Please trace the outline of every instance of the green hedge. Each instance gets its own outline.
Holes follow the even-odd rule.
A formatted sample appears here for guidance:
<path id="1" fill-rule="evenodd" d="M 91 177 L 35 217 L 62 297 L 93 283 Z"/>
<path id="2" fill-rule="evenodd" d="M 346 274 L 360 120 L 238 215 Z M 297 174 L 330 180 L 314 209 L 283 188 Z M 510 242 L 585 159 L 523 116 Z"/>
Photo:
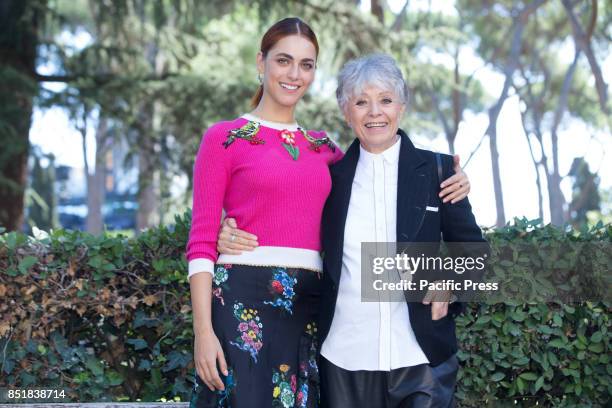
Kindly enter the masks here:
<path id="1" fill-rule="evenodd" d="M 3 233 L 0 237 L 0 387 L 62 387 L 72 390 L 72 399 L 81 401 L 189 400 L 193 378 L 191 313 L 184 248 L 189 229 L 189 215 L 177 217 L 175 225 L 150 230 L 135 238 L 93 235 L 57 229 L 46 238 L 36 239 L 17 233 Z M 606 406 L 612 393 L 612 364 L 610 360 L 611 305 L 604 302 L 583 302 L 569 305 L 550 303 L 513 304 L 470 304 L 465 315 L 456 319 L 462 368 L 459 373 L 457 395 L 462 406 L 500 405 L 506 403 L 522 406 Z M 514 225 L 487 232 L 490 242 L 512 241 L 522 237 L 544 241 L 612 241 L 612 226 L 599 225 L 591 230 L 566 231 L 524 220 L 515 220 Z"/>

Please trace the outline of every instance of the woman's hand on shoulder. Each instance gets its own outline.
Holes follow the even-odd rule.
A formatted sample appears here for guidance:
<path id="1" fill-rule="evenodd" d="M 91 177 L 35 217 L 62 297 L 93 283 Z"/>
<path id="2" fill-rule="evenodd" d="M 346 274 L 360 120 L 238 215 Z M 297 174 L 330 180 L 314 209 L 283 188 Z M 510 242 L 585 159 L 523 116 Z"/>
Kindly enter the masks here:
<path id="1" fill-rule="evenodd" d="M 455 174 L 442 182 L 440 186 L 442 190 L 440 191 L 439 195 L 444 203 L 449 201 L 453 204 L 467 197 L 471 189 L 469 178 L 460 165 L 460 159 L 459 155 L 453 155 L 454 169 Z"/>
<path id="2" fill-rule="evenodd" d="M 258 245 L 257 236 L 254 235 L 242 230 L 239 230 L 235 219 L 231 218 L 226 218 L 223 222 L 218 236 L 217 245 L 217 251 L 221 254 L 226 254 L 237 255 L 241 254 L 243 250 L 250 251 L 254 250 Z"/>

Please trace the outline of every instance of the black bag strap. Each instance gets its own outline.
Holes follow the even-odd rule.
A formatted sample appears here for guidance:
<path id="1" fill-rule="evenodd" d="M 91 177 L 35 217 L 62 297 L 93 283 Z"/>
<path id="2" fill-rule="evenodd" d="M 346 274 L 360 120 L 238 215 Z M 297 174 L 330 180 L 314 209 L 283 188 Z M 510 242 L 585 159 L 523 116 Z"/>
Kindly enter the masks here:
<path id="1" fill-rule="evenodd" d="M 443 179 L 443 172 L 442 161 L 440 153 L 436 152 L 435 153 L 437 169 L 438 185 L 439 186 L 440 185 Z M 440 215 L 441 223 L 443 223 L 444 222 L 442 217 L 444 212 L 443 210 L 442 212 L 442 199 L 439 198 L 440 204 L 441 205 L 440 210 Z M 457 298 L 455 294 L 453 294 L 449 303 L 450 304 L 455 303 Z M 451 310 L 450 309 L 448 313 L 454 313 L 452 314 L 457 315 L 461 312 L 451 312 Z"/>

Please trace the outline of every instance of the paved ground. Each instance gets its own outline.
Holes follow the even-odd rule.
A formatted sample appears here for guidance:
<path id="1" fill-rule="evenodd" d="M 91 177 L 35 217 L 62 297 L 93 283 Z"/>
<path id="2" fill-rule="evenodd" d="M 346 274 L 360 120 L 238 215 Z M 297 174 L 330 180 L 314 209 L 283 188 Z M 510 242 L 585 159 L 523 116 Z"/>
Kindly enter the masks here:
<path id="1" fill-rule="evenodd" d="M 184 402 L 178 403 L 174 402 L 170 403 L 152 402 L 145 402 L 143 403 L 44 403 L 22 404 L 0 404 L 0 408 L 13 408 L 17 407 L 28 408 L 49 408 L 53 407 L 62 408 L 185 408 L 189 406 L 189 402 Z"/>

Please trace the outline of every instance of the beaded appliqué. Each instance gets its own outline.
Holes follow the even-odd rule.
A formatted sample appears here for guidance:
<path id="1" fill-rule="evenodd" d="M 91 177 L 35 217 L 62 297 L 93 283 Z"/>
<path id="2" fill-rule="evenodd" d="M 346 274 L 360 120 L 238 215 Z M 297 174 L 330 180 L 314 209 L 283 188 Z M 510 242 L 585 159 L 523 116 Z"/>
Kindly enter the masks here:
<path id="1" fill-rule="evenodd" d="M 248 121 L 245 125 L 237 129 L 230 130 L 223 145 L 226 149 L 237 139 L 242 139 L 247 141 L 253 145 L 265 144 L 265 141 L 257 135 L 260 129 L 260 123 L 255 121 Z M 286 129 L 279 131 L 280 142 L 290 155 L 295 162 L 299 157 L 299 148 L 296 143 L 294 133 Z M 319 138 L 314 137 L 310 135 L 302 128 L 297 128 L 309 144 L 309 149 L 319 153 L 322 146 L 326 145 L 332 152 L 335 152 L 335 145 L 327 136 Z"/>
<path id="2" fill-rule="evenodd" d="M 310 149 L 318 153 L 320 152 L 320 146 L 327 145 L 329 149 L 333 152 L 335 152 L 335 146 L 333 142 L 327 136 L 320 138 L 316 138 L 309 135 L 306 131 L 299 127 L 298 129 L 309 143 L 310 145 Z"/>
<path id="3" fill-rule="evenodd" d="M 240 128 L 231 130 L 230 130 L 226 140 L 222 145 L 227 149 L 237 138 L 247 140 L 251 145 L 265 144 L 265 141 L 257 136 L 260 129 L 260 125 L 258 122 L 250 121 Z"/>
<path id="4" fill-rule="evenodd" d="M 285 129 L 280 132 L 279 135 L 282 141 L 282 146 L 286 149 L 293 159 L 294 161 L 298 159 L 299 155 L 299 149 L 295 143 L 295 138 L 292 132 Z"/>
<path id="5" fill-rule="evenodd" d="M 333 152 L 335 152 L 335 146 L 331 140 L 326 136 L 321 138 L 317 138 L 309 135 L 306 131 L 299 127 L 298 130 L 303 136 L 309 144 L 309 149 L 319 154 L 321 146 L 326 145 Z M 297 160 L 299 156 L 299 148 L 296 144 L 294 134 L 285 128 L 284 130 L 280 131 L 279 136 L 281 138 L 283 147 L 287 150 L 293 159 L 293 160 Z"/>

